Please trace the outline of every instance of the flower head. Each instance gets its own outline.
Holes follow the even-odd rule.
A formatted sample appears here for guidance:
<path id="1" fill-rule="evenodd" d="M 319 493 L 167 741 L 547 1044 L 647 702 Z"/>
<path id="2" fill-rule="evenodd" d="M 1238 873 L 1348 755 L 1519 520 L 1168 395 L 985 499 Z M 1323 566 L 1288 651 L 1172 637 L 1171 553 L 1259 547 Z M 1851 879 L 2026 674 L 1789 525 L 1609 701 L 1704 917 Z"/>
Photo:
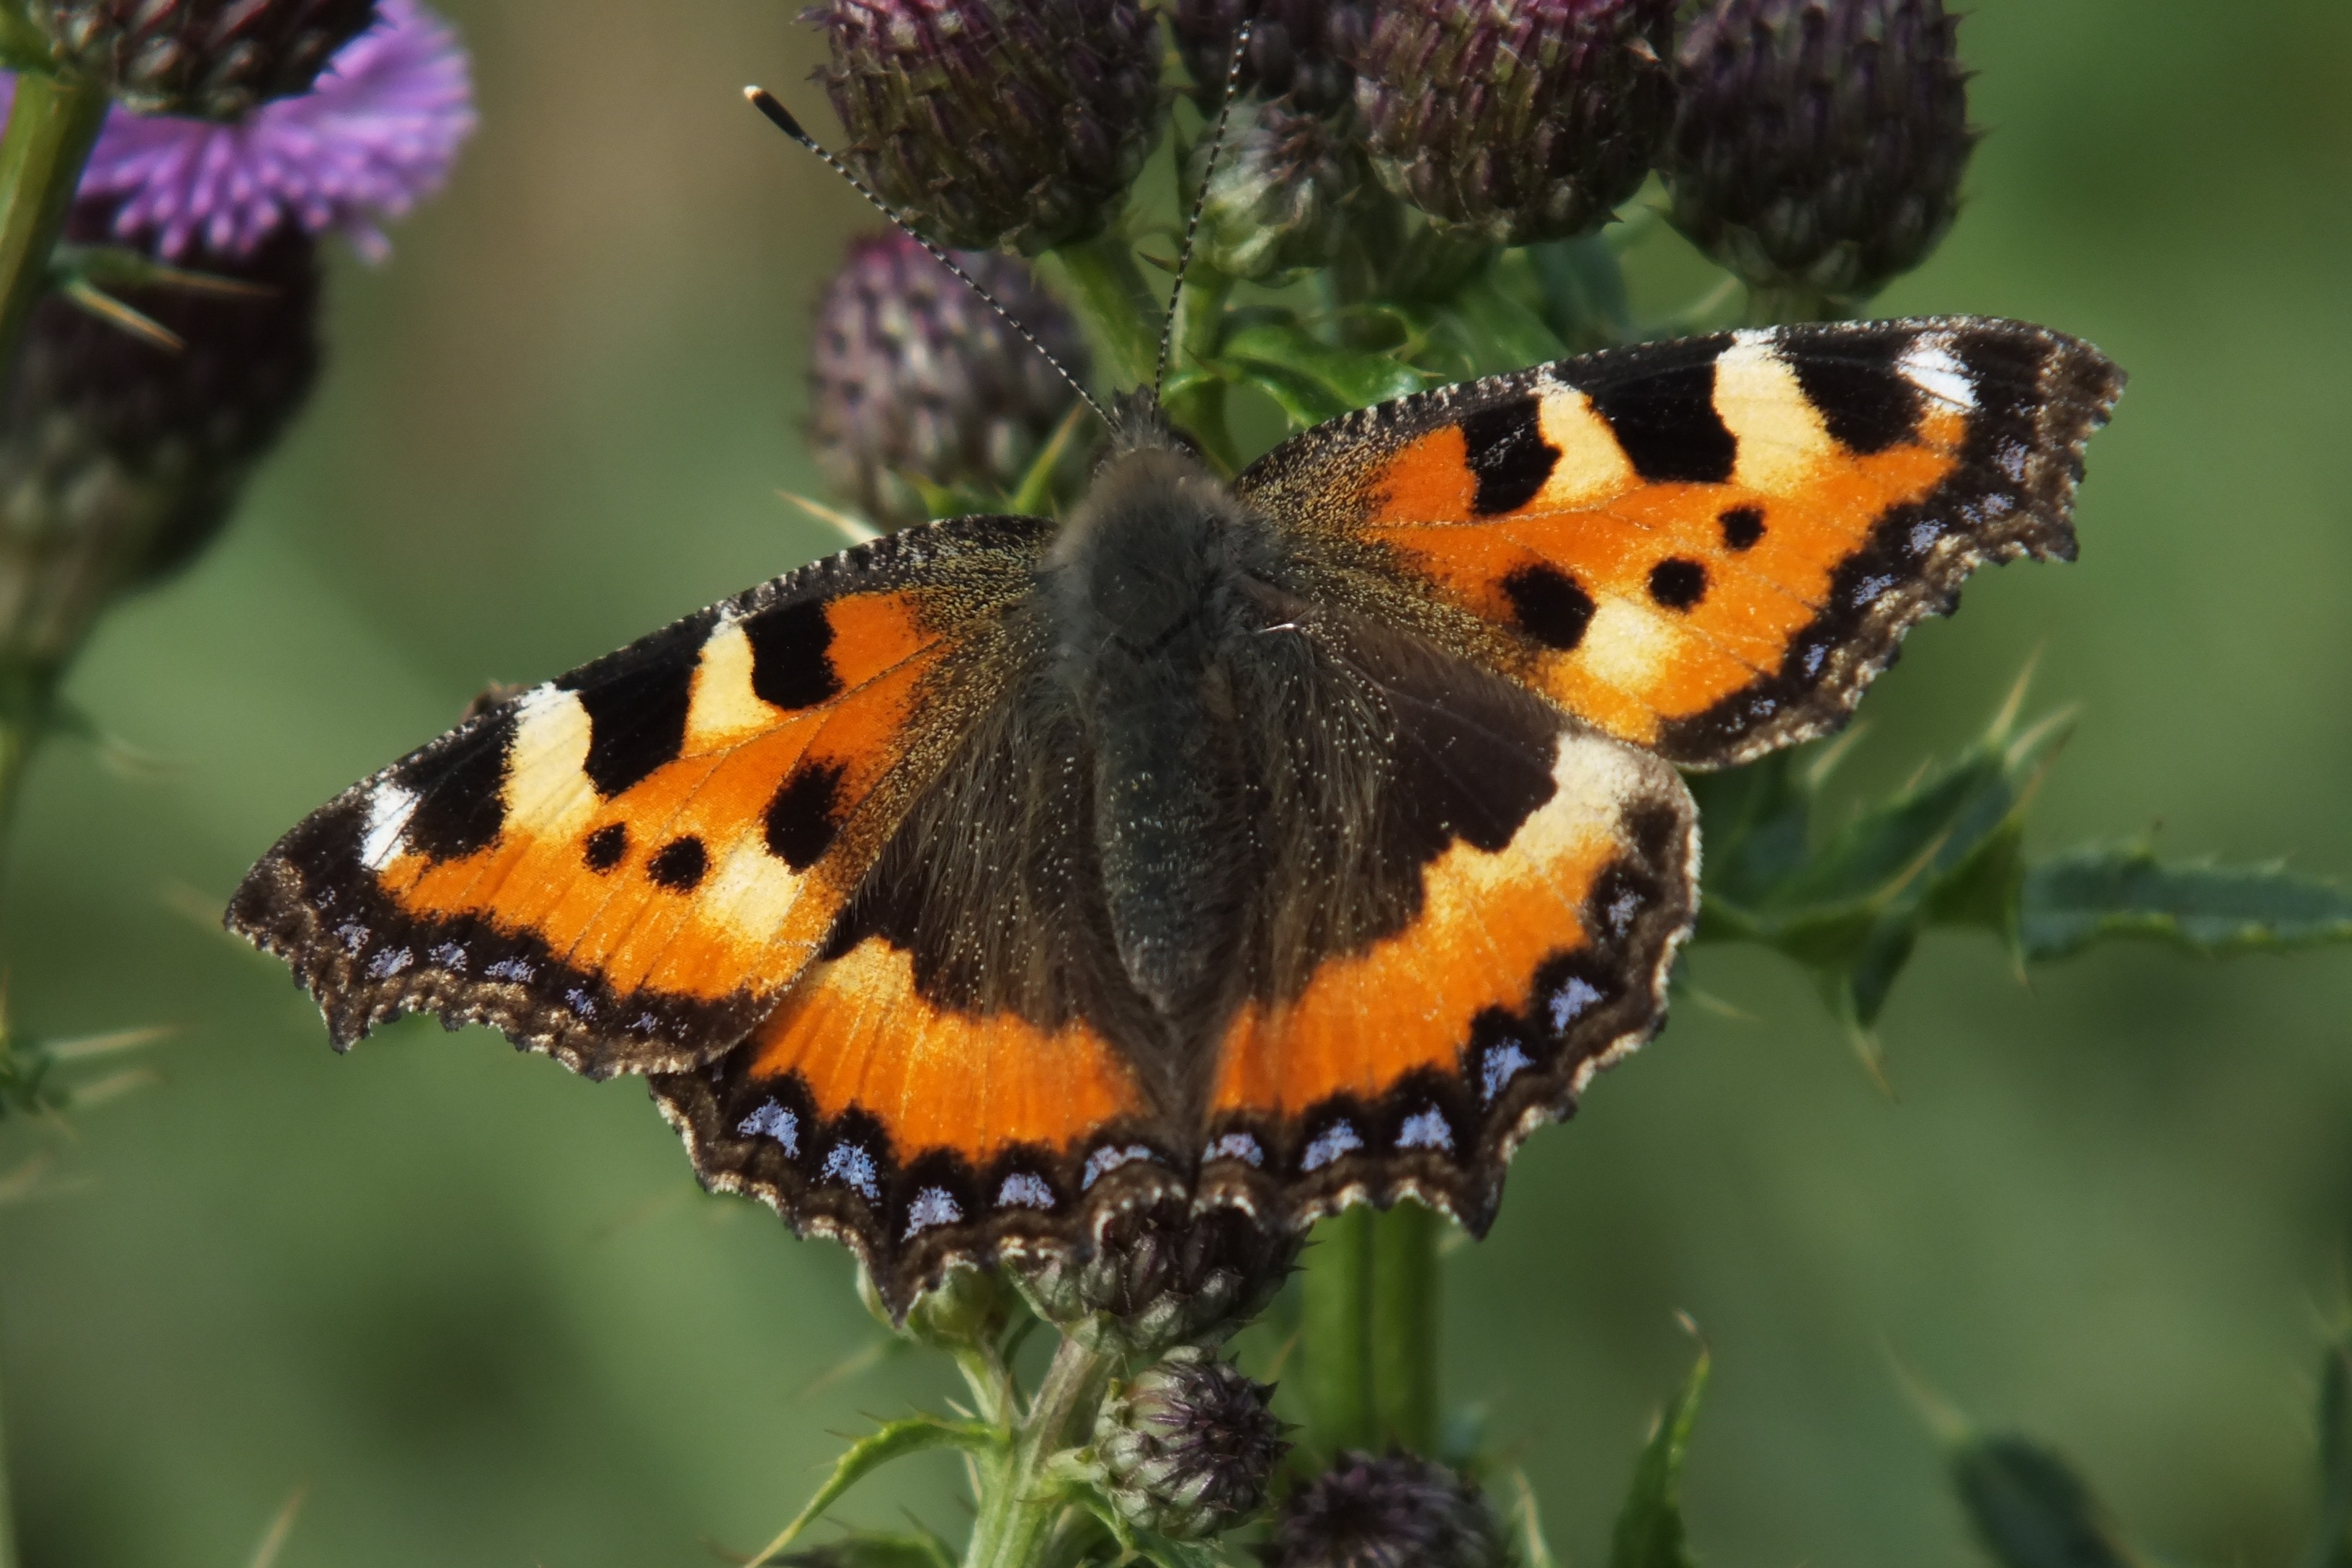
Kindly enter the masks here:
<path id="1" fill-rule="evenodd" d="M 1401 1451 L 1379 1458 L 1359 1451 L 1340 1454 L 1330 1469 L 1294 1491 L 1284 1504 L 1266 1558 L 1272 1568 L 1505 1568 L 1511 1557 L 1494 1512 L 1475 1485 L 1445 1466 Z"/>
<path id="2" fill-rule="evenodd" d="M 1366 0 L 1176 0 L 1165 8 L 1171 30 L 1203 110 L 1213 111 L 1223 89 L 1235 33 L 1244 20 L 1252 22 L 1252 34 L 1244 51 L 1237 90 L 1254 93 L 1262 100 L 1286 98 L 1293 110 L 1327 115 L 1347 108 L 1352 91 L 1353 71 L 1345 60 L 1365 25 Z"/>
<path id="3" fill-rule="evenodd" d="M 1382 183 L 1448 229 L 1492 243 L 1517 244 L 1577 236 L 1599 226 L 1637 188 L 1662 150 L 1675 112 L 1670 55 L 1676 0 L 1403 0 L 1382 7 L 1357 59 L 1357 96 Z"/>
<path id="4" fill-rule="evenodd" d="M 227 519 L 246 479 L 301 406 L 317 372 L 319 281 L 315 240 L 289 229 L 242 256 L 194 252 L 190 266 L 257 286 L 237 294 L 157 288 L 121 289 L 124 301 L 176 334 L 184 345 L 175 352 L 133 336 L 57 295 L 39 303 L 0 387 L 0 664 L 41 668 L 63 663 L 114 595 L 173 570 L 201 551 Z M 105 207 L 86 201 L 70 217 L 68 237 L 85 241 L 104 237 Z"/>
<path id="5" fill-rule="evenodd" d="M 215 121 L 237 120 L 263 100 L 305 92 L 333 53 L 374 19 L 373 0 L 38 0 L 28 7 L 30 17 L 74 69 L 99 78 L 118 100 L 142 113 L 195 116 Z"/>
<path id="6" fill-rule="evenodd" d="M 1369 180 L 1360 149 L 1334 119 L 1298 110 L 1287 97 L 1274 101 L 1244 105 L 1216 160 L 1201 213 L 1201 258 L 1220 271 L 1251 280 L 1280 282 L 1331 261 L 1345 241 L 1349 217 Z M 1193 150 L 1194 171 L 1206 164 L 1213 147 L 1205 140 Z"/>
<path id="7" fill-rule="evenodd" d="M 879 191 L 943 244 L 968 249 L 1008 248 L 1031 254 L 1099 232 L 1113 216 L 1159 135 L 1163 117 L 1158 84 L 1162 47 L 1156 16 L 1135 0 L 828 0 L 803 14 L 826 34 L 832 61 L 820 76 L 852 142 L 845 151 Z"/>
<path id="8" fill-rule="evenodd" d="M 1675 225 L 1715 258 L 1758 287 L 1801 290 L 1829 302 L 1858 301 L 1925 258 L 1948 226 L 1975 137 L 1968 126 L 1965 74 L 1957 58 L 1956 25 L 1939 0 L 1717 0 L 1694 21 L 1678 54 L 1681 103 L 1667 174 Z"/>
<path id="9" fill-rule="evenodd" d="M 308 93 L 266 101 L 232 123 L 132 114 L 118 107 L 110 115 L 82 179 L 81 196 L 112 201 L 111 236 L 177 261 L 197 247 L 232 255 L 248 255 L 282 226 L 313 235 L 339 231 L 366 258 L 380 258 L 389 247 L 377 226 L 438 189 L 476 121 L 468 63 L 449 26 L 415 0 L 381 0 L 376 23 L 338 50 Z"/>
<path id="10" fill-rule="evenodd" d="M 1112 1393 L 1098 1412 L 1094 1442 L 1110 1504 L 1129 1524 L 1177 1540 L 1193 1540 L 1220 1531 L 1262 1507 L 1272 1469 L 1287 1447 L 1266 1403 L 1271 1391 L 1201 1348 L 1180 1347 Z"/>
<path id="11" fill-rule="evenodd" d="M 1097 1348 L 1133 1355 L 1160 1355 L 1177 1344 L 1218 1344 L 1263 1310 L 1287 1276 L 1297 1257 L 1297 1240 L 1236 1208 L 1220 1206 L 1192 1215 L 1178 1201 L 1120 1211 L 1102 1224 L 1090 1251 L 1078 1257 L 1048 1254 L 1012 1260 L 1015 1280 L 1034 1310 L 1074 1338 Z"/>
<path id="12" fill-rule="evenodd" d="M 911 237 L 896 232 L 855 241 L 818 306 L 810 367 L 813 453 L 830 487 L 885 527 L 927 517 L 924 487 L 1012 490 L 1076 397 L 1043 356 Z M 1077 376 L 1086 374 L 1087 355 L 1076 325 L 1017 258 L 971 252 L 958 262 Z"/>

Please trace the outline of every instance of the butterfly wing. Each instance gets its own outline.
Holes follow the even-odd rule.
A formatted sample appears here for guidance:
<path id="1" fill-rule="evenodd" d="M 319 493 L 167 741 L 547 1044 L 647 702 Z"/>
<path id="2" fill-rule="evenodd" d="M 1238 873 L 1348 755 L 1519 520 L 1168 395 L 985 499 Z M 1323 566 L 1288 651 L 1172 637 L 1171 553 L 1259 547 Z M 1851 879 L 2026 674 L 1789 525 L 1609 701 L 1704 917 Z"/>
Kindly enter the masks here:
<path id="1" fill-rule="evenodd" d="M 1253 831 L 1262 857 L 1240 961 L 1248 989 L 1202 1052 L 1202 1189 L 1299 1225 L 1360 1195 L 1381 1204 L 1409 1192 L 1482 1232 L 1494 1215 L 1508 1156 L 1535 1124 L 1568 1114 L 1591 1074 L 1645 1042 L 1664 1021 L 1668 970 L 1697 909 L 1696 807 L 1675 770 L 1657 756 L 1602 734 L 1513 683 L 1393 627 L 1328 606 L 1297 609 L 1236 686 L 1267 718 L 1254 766 L 1263 796 Z"/>
<path id="2" fill-rule="evenodd" d="M 1692 767 L 1727 766 L 1835 729 L 1918 619 L 1950 608 L 1959 582 L 1983 561 L 2074 557 L 2070 511 L 2084 440 L 2106 417 L 2124 379 L 2087 344 L 2019 322 L 1958 318 L 1780 327 L 1631 347 L 1408 397 L 1308 430 L 1253 466 L 1236 482 L 1244 499 L 1293 531 L 1303 561 L 1302 593 L 1370 606 L 1537 689 L 1601 730 Z"/>
<path id="3" fill-rule="evenodd" d="M 683 1069 L 742 1040 L 811 961 L 898 819 L 1001 691 L 1004 648 L 1052 525 L 1040 519 L 964 518 L 888 535 L 714 605 L 577 671 L 492 705 L 447 734 L 347 791 L 297 826 L 250 871 L 229 905 L 227 925 L 287 961 L 319 1000 L 339 1047 L 398 1012 L 432 1011 L 451 1025 L 481 1021 L 590 1075 Z"/>
<path id="4" fill-rule="evenodd" d="M 1020 1244 L 1077 1246 L 1087 1219 L 1111 1193 L 1131 1194 L 1143 1171 L 1181 1171 L 1188 1152 L 1165 1080 L 1146 1071 L 1161 1032 L 1123 976 L 1111 938 L 1097 849 L 1087 742 L 1066 696 L 1034 647 L 956 756 L 902 821 L 843 913 L 823 954 L 746 1041 L 705 1068 L 655 1077 L 651 1088 L 710 1188 L 761 1197 L 801 1230 L 835 1236 L 856 1247 L 884 1299 L 901 1310 L 950 1258 L 986 1258 Z M 1138 1166 L 1107 1185 L 1100 1178 L 1123 1163 Z"/>

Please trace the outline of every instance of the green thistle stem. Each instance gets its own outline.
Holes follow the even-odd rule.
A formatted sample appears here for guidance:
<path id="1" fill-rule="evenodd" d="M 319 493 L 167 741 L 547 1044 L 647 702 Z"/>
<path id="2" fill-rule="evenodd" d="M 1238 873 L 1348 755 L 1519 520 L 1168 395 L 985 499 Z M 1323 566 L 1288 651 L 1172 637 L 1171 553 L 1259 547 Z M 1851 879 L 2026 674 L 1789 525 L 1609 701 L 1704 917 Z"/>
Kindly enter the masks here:
<path id="1" fill-rule="evenodd" d="M 1072 1445 L 1072 1429 L 1098 1397 L 1109 1369 L 1108 1359 L 1072 1340 L 1064 1340 L 1048 1368 L 1007 1453 L 1000 1459 L 983 1461 L 979 1512 L 965 1552 L 964 1568 L 1034 1568 L 1064 1510 L 1066 1501 L 1046 1471 L 1054 1456 Z"/>
<path id="2" fill-rule="evenodd" d="M 1433 1453 L 1438 1435 L 1439 1246 L 1444 1223 L 1438 1214 L 1407 1199 L 1374 1218 L 1370 1274 L 1370 1346 L 1375 1425 L 1382 1440 L 1424 1455 Z"/>
<path id="3" fill-rule="evenodd" d="M 1049 272 L 1059 273 L 1059 295 L 1081 320 L 1112 378 L 1122 387 L 1149 386 L 1155 373 L 1161 309 L 1144 280 L 1127 242 L 1107 234 L 1088 241 L 1057 247 L 1040 258 Z"/>
<path id="4" fill-rule="evenodd" d="M 1358 1206 L 1322 1220 L 1317 1226 L 1302 1259 L 1302 1309 L 1296 1379 L 1306 1406 L 1302 1446 L 1326 1458 L 1346 1448 L 1368 1447 L 1374 1436 L 1370 1308 L 1373 1211 Z"/>
<path id="5" fill-rule="evenodd" d="M 1305 1446 L 1325 1458 L 1345 1448 L 1377 1450 L 1393 1445 L 1428 1454 L 1437 1437 L 1438 1247 L 1444 1222 L 1431 1211 L 1406 1199 L 1384 1213 L 1359 1207 L 1321 1222 L 1304 1260 L 1297 1384 L 1307 1405 Z"/>
<path id="6" fill-rule="evenodd" d="M 109 100 L 102 87 L 84 79 L 29 71 L 18 76 L 14 103 L 0 146 L 0 367 L 9 364 L 33 309 L 47 288 L 51 254 L 107 112 Z"/>
<path id="7" fill-rule="evenodd" d="M 1230 473 L 1238 465 L 1226 419 L 1225 382 L 1213 374 L 1181 379 L 1183 372 L 1213 364 L 1221 347 L 1226 306 L 1235 279 L 1196 259 L 1191 264 L 1176 302 L 1169 413 L 1174 423 L 1201 441 L 1209 454 Z"/>
<path id="8" fill-rule="evenodd" d="M 1820 292 L 1798 286 L 1750 285 L 1747 322 L 1758 326 L 1835 320 L 1844 312 Z"/>

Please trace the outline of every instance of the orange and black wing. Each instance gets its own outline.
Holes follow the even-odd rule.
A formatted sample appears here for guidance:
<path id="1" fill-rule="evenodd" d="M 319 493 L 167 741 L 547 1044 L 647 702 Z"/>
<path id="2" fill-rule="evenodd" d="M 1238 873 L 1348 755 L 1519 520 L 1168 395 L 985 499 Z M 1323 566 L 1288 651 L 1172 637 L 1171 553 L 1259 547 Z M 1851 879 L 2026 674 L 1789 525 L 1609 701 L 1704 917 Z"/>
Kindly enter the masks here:
<path id="1" fill-rule="evenodd" d="M 1200 987 L 1154 1003 L 1123 967 L 1099 840 L 1100 758 L 1065 688 L 1043 661 L 975 726 L 963 751 L 910 811 L 845 909 L 821 959 L 742 1045 L 702 1068 L 656 1077 L 652 1088 L 712 1186 L 761 1195 L 793 1222 L 856 1245 L 884 1298 L 900 1310 L 951 1261 L 1045 1249 L 1079 1256 L 1113 1215 L 1165 1201 L 1242 1211 L 1280 1234 L 1354 1196 L 1416 1194 L 1481 1229 L 1492 1217 L 1510 1150 L 1537 1121 L 1566 1113 L 1591 1073 L 1647 1039 L 1662 1020 L 1666 972 L 1696 907 L 1696 813 L 1678 774 L 1660 758 L 1598 733 L 1513 683 L 1393 628 L 1268 593 L 1223 668 L 1237 725 L 1201 747 L 1184 784 L 1214 826 L 1199 853 L 1221 912 Z M 1171 941 L 1192 939 L 1180 910 L 1144 910 Z"/>
<path id="2" fill-rule="evenodd" d="M 1261 860 L 1236 964 L 1246 989 L 1201 1048 L 1202 1190 L 1299 1226 L 1348 1202 L 1413 1194 L 1482 1233 L 1494 1217 L 1510 1153 L 1536 1124 L 1569 1114 L 1591 1075 L 1645 1042 L 1664 1022 L 1668 971 L 1697 909 L 1696 807 L 1675 769 L 1654 754 L 1604 735 L 1511 682 L 1401 631 L 1328 607 L 1294 609 L 1286 636 L 1260 639 L 1257 667 L 1236 671 L 1237 698 L 1267 715 L 1253 766 L 1264 795 L 1251 833 Z"/>
<path id="3" fill-rule="evenodd" d="M 799 1229 L 837 1237 L 857 1249 L 883 1298 L 899 1311 L 952 1260 L 986 1259 L 1032 1245 L 1080 1252 L 1101 1199 L 1153 1171 L 1181 1182 L 1191 1154 L 1165 1075 L 1153 1070 L 1160 1030 L 1126 980 L 1111 940 L 1092 826 L 1094 779 L 1085 737 L 1045 658 L 1037 658 L 971 731 L 961 751 L 908 814 L 843 911 L 820 957 L 744 1043 L 702 1069 L 654 1077 L 651 1089 L 711 1188 L 761 1197 Z"/>
<path id="4" fill-rule="evenodd" d="M 1303 561 L 1299 592 L 1370 607 L 1527 684 L 1600 729 L 1690 767 L 1726 766 L 1834 729 L 1916 620 L 1949 610 L 1962 578 L 1986 560 L 2074 557 L 2070 512 L 2086 437 L 2106 418 L 2124 378 L 2087 344 L 2016 321 L 1956 318 L 1766 328 L 1622 349 L 1406 398 L 1335 421 L 1286 443 L 1239 478 L 1237 489 L 1293 534 Z"/>
<path id="5" fill-rule="evenodd" d="M 818 954 L 845 904 L 906 812 L 1000 694 L 1049 523 L 1031 518 L 966 518 L 890 534 L 707 609 L 572 673 L 506 700 L 339 796 L 289 833 L 247 875 L 228 909 L 229 928 L 283 957 L 319 1000 L 339 1047 L 402 1011 L 488 1024 L 589 1075 L 686 1069 L 742 1041 Z"/>

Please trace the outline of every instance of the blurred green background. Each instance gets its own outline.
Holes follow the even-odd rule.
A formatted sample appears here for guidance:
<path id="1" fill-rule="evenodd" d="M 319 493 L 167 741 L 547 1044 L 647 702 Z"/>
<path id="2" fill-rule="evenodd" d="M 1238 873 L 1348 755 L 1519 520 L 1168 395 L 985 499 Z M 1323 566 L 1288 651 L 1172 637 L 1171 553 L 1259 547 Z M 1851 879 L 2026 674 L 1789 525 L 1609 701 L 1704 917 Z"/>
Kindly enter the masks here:
<path id="1" fill-rule="evenodd" d="M 777 495 L 815 484 L 800 444 L 808 311 L 861 205 L 741 106 L 739 85 L 764 79 L 826 125 L 791 0 L 448 0 L 476 58 L 484 124 L 446 196 L 399 228 L 390 266 L 336 269 L 331 377 L 228 539 L 185 578 L 117 612 L 76 672 L 71 696 L 155 764 L 129 770 L 62 742 L 37 767 L 5 886 L 5 959 L 18 1025 L 43 1036 L 173 1023 L 157 1084 L 51 1128 L 0 1127 L 0 1169 L 47 1155 L 36 1198 L 0 1212 L 0 1380 L 28 1562 L 231 1565 L 295 1487 L 308 1499 L 284 1564 L 692 1564 L 756 1545 L 796 1507 L 845 1431 L 945 1392 L 938 1370 L 912 1358 L 803 1395 L 811 1378 L 874 1339 L 838 1247 L 793 1242 L 764 1209 L 705 1196 L 636 1084 L 589 1085 L 496 1040 L 411 1019 L 340 1059 L 284 973 L 204 926 L 247 861 L 329 793 L 442 729 L 487 679 L 538 679 L 835 545 Z M 2149 1545 L 2179 1561 L 2284 1563 L 2309 1521 L 2312 1369 L 2343 1283 L 2352 1200 L 2352 955 L 2200 963 L 2155 947 L 2112 947 L 2018 984 L 1990 940 L 1933 939 L 1884 1019 L 1896 1101 L 1873 1087 L 1797 974 L 1769 955 L 1705 950 L 1696 977 L 1749 1020 L 1685 1006 L 1663 1038 L 1522 1154 L 1492 1238 L 1449 1258 L 1450 1394 L 1486 1404 L 1572 1560 L 1594 1562 L 1647 1418 L 1691 1353 L 1671 1313 L 1693 1313 L 1718 1355 L 1687 1486 L 1696 1544 L 1717 1564 L 1959 1564 L 1974 1558 L 1895 1359 L 1976 1415 L 2058 1441 Z M 2034 819 L 2037 848 L 2154 832 L 2168 857 L 2269 858 L 2352 876 L 2352 7 L 2340 0 L 1982 0 L 1963 31 L 1984 142 L 1953 237 L 1880 309 L 2022 315 L 2098 341 L 2135 378 L 2116 426 L 2093 445 L 2079 566 L 1990 573 L 1956 621 L 1924 627 L 1870 702 L 1854 787 L 1885 787 L 1974 731 L 2037 648 L 2036 705 L 2083 709 Z M 961 1528 L 952 1467 L 926 1459 L 867 1486 L 851 1515 Z M 1700 279 L 1662 237 L 1654 275 Z"/>

